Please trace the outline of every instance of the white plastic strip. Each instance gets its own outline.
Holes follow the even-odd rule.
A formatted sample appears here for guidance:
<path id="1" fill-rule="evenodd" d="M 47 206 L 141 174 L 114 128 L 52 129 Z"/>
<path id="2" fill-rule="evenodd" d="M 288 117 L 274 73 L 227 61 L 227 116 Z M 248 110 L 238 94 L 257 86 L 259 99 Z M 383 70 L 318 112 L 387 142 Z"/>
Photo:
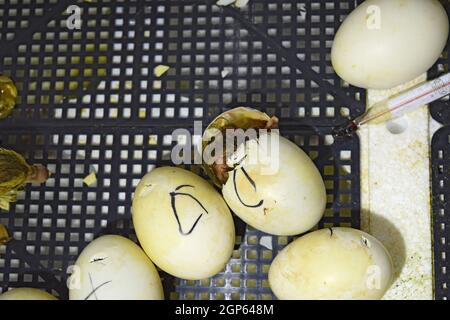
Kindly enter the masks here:
<path id="1" fill-rule="evenodd" d="M 430 174 L 429 143 L 429 115 L 428 108 L 422 107 L 400 118 L 402 127 L 398 130 L 391 130 L 388 124 L 368 125 L 360 129 L 361 148 L 362 228 L 380 240 L 387 248 L 393 257 L 396 273 L 395 282 L 383 299 L 433 299 L 432 262 Z M 379 91 L 373 90 L 368 90 L 368 107 L 380 101 L 399 92 L 412 87 L 426 80 L 426 76 L 422 75 L 414 81 L 390 90 Z"/>

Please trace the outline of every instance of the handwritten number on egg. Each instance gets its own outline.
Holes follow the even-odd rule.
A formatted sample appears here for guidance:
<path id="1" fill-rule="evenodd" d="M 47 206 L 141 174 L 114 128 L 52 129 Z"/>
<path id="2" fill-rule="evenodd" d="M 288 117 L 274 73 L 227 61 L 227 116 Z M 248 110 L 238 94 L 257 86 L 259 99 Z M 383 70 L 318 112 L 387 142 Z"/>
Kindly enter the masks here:
<path id="1" fill-rule="evenodd" d="M 208 214 L 207 210 L 203 205 L 196 197 L 189 193 L 178 191 L 184 188 L 190 188 L 194 189 L 195 187 L 191 185 L 181 185 L 176 188 L 174 192 L 170 192 L 171 202 L 171 206 L 177 222 L 180 234 L 185 235 L 190 235 L 194 230 L 204 213 Z M 192 199 L 201 207 L 204 212 L 199 215 L 192 226 L 187 232 L 183 230 L 178 213 L 176 206 L 176 198 L 180 196 L 183 196 L 188 197 Z"/>
<path id="2" fill-rule="evenodd" d="M 99 300 L 98 299 L 96 292 L 102 287 L 113 281 L 106 281 L 98 286 L 96 287 L 94 287 L 94 286 L 91 274 L 89 273 L 88 272 L 90 283 L 92 290 L 86 297 L 84 300 L 88 300 L 93 294 L 95 299 L 95 300 Z"/>
<path id="3" fill-rule="evenodd" d="M 257 208 L 261 206 L 264 202 L 264 200 L 260 200 L 257 204 L 251 205 L 252 204 L 247 204 L 241 199 L 240 194 L 237 187 L 236 180 L 236 175 L 238 170 L 234 170 L 233 173 L 233 181 L 234 189 L 239 201 L 241 202 L 241 204 L 247 207 L 252 208 Z M 257 190 L 255 181 L 250 177 L 250 176 L 244 168 L 240 168 L 240 169 L 244 174 L 247 179 L 253 188 L 256 193 Z"/>

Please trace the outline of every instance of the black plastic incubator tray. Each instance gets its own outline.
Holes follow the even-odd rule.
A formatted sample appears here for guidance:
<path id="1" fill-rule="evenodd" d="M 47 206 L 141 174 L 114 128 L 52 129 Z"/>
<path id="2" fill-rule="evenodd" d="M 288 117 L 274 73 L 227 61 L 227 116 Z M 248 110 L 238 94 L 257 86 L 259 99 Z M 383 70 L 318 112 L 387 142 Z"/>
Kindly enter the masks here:
<path id="1" fill-rule="evenodd" d="M 450 127 L 446 126 L 437 131 L 433 137 L 432 146 L 432 174 L 433 202 L 434 246 L 435 293 L 436 299 L 450 299 L 450 283 L 448 273 L 450 270 L 450 248 L 449 244 L 450 240 L 449 236 L 450 220 L 450 201 L 449 203 L 450 191 Z"/>
<path id="2" fill-rule="evenodd" d="M 153 167 L 170 164 L 171 134 L 176 127 L 192 130 L 194 121 L 202 121 L 204 127 L 222 111 L 237 106 L 250 106 L 278 116 L 281 122 L 281 133 L 302 147 L 314 160 L 325 180 L 328 196 L 327 210 L 319 226 L 360 226 L 359 140 L 355 138 L 336 142 L 329 135 L 333 125 L 343 123 L 347 117 L 362 114 L 365 102 L 365 91 L 346 84 L 332 71 L 329 52 L 334 34 L 344 17 L 356 6 L 358 1 L 335 1 L 251 0 L 246 8 L 220 7 L 212 1 L 176 0 L 76 1 L 59 0 L 0 0 L 0 73 L 10 75 L 17 84 L 20 96 L 18 105 L 10 118 L 0 121 L 0 146 L 14 149 L 25 155 L 29 162 L 46 164 L 54 175 L 45 185 L 27 186 L 9 212 L 0 212 L 0 223 L 5 224 L 15 239 L 0 248 L 0 290 L 22 286 L 43 288 L 63 299 L 69 297 L 66 283 L 69 268 L 86 245 L 99 235 L 109 233 L 120 234 L 136 240 L 130 216 L 134 188 L 142 176 Z M 270 299 L 274 298 L 268 285 L 267 272 L 273 258 L 292 238 L 268 236 L 246 226 L 236 218 L 238 228 L 235 251 L 225 270 L 212 278 L 199 281 L 179 280 L 161 272 L 167 299 Z M 69 5 L 78 5 L 81 10 L 81 29 L 68 29 Z M 168 73 L 159 79 L 153 75 L 153 68 L 160 64 L 170 65 Z M 87 187 L 81 180 L 93 170 L 97 172 L 97 183 Z"/>

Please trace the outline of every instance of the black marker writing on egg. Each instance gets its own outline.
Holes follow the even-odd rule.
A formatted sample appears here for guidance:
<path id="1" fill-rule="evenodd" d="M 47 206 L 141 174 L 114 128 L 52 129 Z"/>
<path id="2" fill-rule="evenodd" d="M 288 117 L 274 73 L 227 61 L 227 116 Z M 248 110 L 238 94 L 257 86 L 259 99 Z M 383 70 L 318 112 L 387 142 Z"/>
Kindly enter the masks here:
<path id="1" fill-rule="evenodd" d="M 171 206 L 177 222 L 180 234 L 185 235 L 190 235 L 194 230 L 204 213 L 209 214 L 207 210 L 203 205 L 196 197 L 191 194 L 185 192 L 181 192 L 178 190 L 185 188 L 194 188 L 194 186 L 190 185 L 181 185 L 176 188 L 174 192 L 170 192 L 169 194 L 171 199 Z M 183 196 L 188 197 L 192 199 L 201 207 L 204 212 L 199 215 L 192 226 L 187 232 L 183 230 L 179 217 L 178 212 L 176 206 L 176 198 L 180 196 Z"/>
<path id="2" fill-rule="evenodd" d="M 247 204 L 242 200 L 239 192 L 238 189 L 236 181 L 236 175 L 238 170 L 234 170 L 233 173 L 233 183 L 235 192 L 238 199 L 241 203 L 243 205 L 250 208 L 257 208 L 263 205 L 264 201 L 265 200 L 260 200 L 257 204 L 251 205 L 252 204 Z M 256 184 L 255 182 L 250 176 L 245 169 L 241 167 L 240 169 L 244 174 L 244 175 L 249 182 L 253 188 L 256 193 L 257 190 Z"/>
<path id="3" fill-rule="evenodd" d="M 96 300 L 98 300 L 98 298 L 96 292 L 102 287 L 112 282 L 112 280 L 103 282 L 103 283 L 96 287 L 94 287 L 93 281 L 90 273 L 88 273 L 91 286 L 92 290 L 85 298 L 84 300 L 88 300 L 93 294 Z"/>

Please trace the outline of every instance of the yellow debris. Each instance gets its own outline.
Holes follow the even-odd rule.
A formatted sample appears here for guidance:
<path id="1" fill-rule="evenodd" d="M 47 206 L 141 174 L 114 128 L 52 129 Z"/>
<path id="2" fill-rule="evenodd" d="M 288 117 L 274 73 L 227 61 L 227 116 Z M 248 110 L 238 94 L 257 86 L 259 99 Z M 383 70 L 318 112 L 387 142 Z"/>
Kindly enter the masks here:
<path id="1" fill-rule="evenodd" d="M 12 79 L 4 75 L 0 75 L 0 119 L 5 118 L 10 115 L 15 106 L 18 93 L 17 89 Z"/>
<path id="2" fill-rule="evenodd" d="M 10 240 L 11 239 L 5 226 L 0 224 L 0 244 L 4 244 Z"/>
<path id="3" fill-rule="evenodd" d="M 4 199 L 0 198 L 0 209 L 7 211 L 11 210 L 10 209 L 10 202 L 6 199 Z"/>
<path id="4" fill-rule="evenodd" d="M 221 6 L 227 6 L 233 4 L 237 7 L 240 8 L 241 8 L 247 5 L 249 1 L 250 0 L 218 0 L 216 3 L 216 5 Z"/>
<path id="5" fill-rule="evenodd" d="M 88 186 L 90 186 L 94 184 L 97 180 L 96 174 L 95 172 L 91 172 L 90 174 L 83 179 L 83 182 Z"/>
<path id="6" fill-rule="evenodd" d="M 228 76 L 230 72 L 228 72 L 230 71 L 225 69 L 221 71 L 221 75 L 223 79 L 224 78 Z"/>
<path id="7" fill-rule="evenodd" d="M 216 3 L 216 5 L 221 6 L 226 6 L 231 4 L 236 1 L 234 0 L 218 0 Z"/>
<path id="8" fill-rule="evenodd" d="M 247 5 L 249 1 L 250 0 L 236 0 L 235 5 L 236 7 L 241 8 Z"/>
<path id="9" fill-rule="evenodd" d="M 169 66 L 165 65 L 157 65 L 154 70 L 154 74 L 156 77 L 160 77 L 167 72 L 170 68 Z"/>

